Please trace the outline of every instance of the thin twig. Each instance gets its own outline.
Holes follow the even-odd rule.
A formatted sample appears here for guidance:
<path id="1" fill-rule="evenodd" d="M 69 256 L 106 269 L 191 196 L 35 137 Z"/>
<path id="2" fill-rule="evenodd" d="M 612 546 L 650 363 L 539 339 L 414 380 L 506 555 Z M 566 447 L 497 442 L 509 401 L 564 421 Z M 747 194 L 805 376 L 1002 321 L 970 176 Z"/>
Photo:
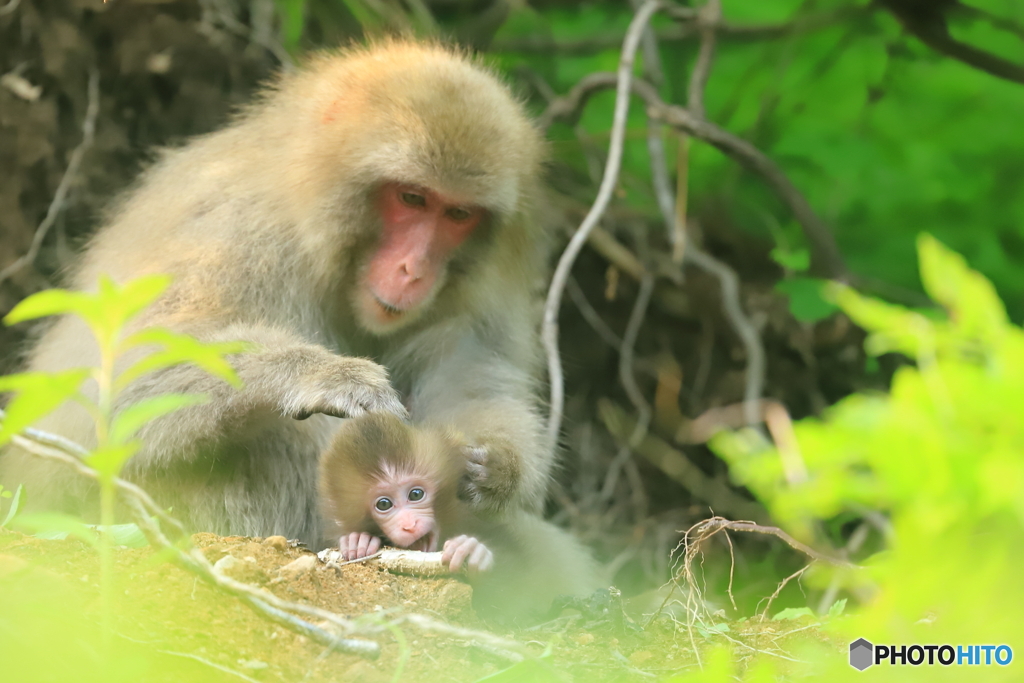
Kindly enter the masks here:
<path id="1" fill-rule="evenodd" d="M 619 452 L 608 468 L 601 494 L 602 502 L 610 499 L 614 491 L 620 469 L 626 465 L 633 452 L 646 436 L 650 426 L 652 411 L 650 405 L 637 385 L 633 364 L 635 344 L 650 301 L 654 286 L 654 276 L 648 273 L 642 279 L 639 293 L 633 307 L 620 348 L 619 377 L 629 399 L 638 413 L 638 418 L 628 439 L 621 444 Z M 647 501 L 638 501 L 639 496 L 634 495 L 638 507 Z M 643 515 L 637 515 L 641 520 Z"/>
<path id="2" fill-rule="evenodd" d="M 75 179 L 84 154 L 93 145 L 96 123 L 100 106 L 99 79 L 99 71 L 94 65 L 90 70 L 87 90 L 88 94 L 88 103 L 82 126 L 83 136 L 81 141 L 71 154 L 67 166 L 43 220 L 36 229 L 28 252 L 0 271 L 0 283 L 22 270 L 26 266 L 34 263 L 43 242 L 63 208 L 72 183 Z"/>
<path id="3" fill-rule="evenodd" d="M 600 188 L 591 209 L 563 252 L 555 271 L 545 304 L 542 331 L 542 336 L 548 359 L 549 379 L 551 386 L 548 438 L 551 445 L 558 443 L 564 406 L 564 381 L 558 344 L 558 313 L 566 283 L 574 262 L 592 230 L 601 218 L 610 201 L 617 182 L 623 151 L 632 69 L 642 30 L 661 4 L 659 0 L 647 0 L 634 17 L 626 34 L 617 75 L 617 90 L 608 159 Z"/>
<path id="4" fill-rule="evenodd" d="M 605 343 L 617 350 L 621 349 L 622 341 L 600 316 L 587 299 L 585 294 L 574 278 L 570 277 L 567 282 L 567 291 L 570 297 L 576 305 L 584 319 Z"/>
<path id="5" fill-rule="evenodd" d="M 762 396 L 766 372 L 766 354 L 759 334 L 755 326 L 743 310 L 740 300 L 740 278 L 732 268 L 691 244 L 686 251 L 686 260 L 715 276 L 719 280 L 722 296 L 722 305 L 727 319 L 743 345 L 747 358 L 744 393 L 744 413 L 746 424 L 751 425 L 758 421 L 758 403 Z"/>
<path id="6" fill-rule="evenodd" d="M 721 530 L 729 530 L 749 532 L 775 536 L 791 547 L 815 560 L 845 569 L 860 569 L 859 566 L 845 560 L 828 556 L 797 540 L 778 527 L 757 524 L 749 521 L 734 521 L 718 516 L 700 522 L 693 527 L 700 533 L 699 541 Z"/>
<path id="7" fill-rule="evenodd" d="M 704 92 L 710 73 L 714 52 L 716 37 L 716 26 L 720 21 L 722 12 L 721 7 L 721 0 L 710 0 L 697 12 L 697 24 L 700 37 L 700 46 L 697 59 L 691 74 L 688 89 L 687 107 L 696 116 L 701 119 L 705 118 L 704 99 Z"/>

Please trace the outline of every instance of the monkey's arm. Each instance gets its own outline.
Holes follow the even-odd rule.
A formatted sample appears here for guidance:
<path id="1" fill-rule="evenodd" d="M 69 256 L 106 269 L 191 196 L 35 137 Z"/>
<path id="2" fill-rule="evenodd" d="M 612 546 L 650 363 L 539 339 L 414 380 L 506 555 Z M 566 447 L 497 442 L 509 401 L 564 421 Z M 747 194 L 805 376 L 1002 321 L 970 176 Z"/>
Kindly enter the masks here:
<path id="1" fill-rule="evenodd" d="M 406 412 L 383 367 L 365 359 L 340 356 L 321 346 L 304 342 L 295 334 L 267 326 L 236 324 L 204 337 L 205 341 L 248 341 L 254 344 L 254 350 L 234 356 L 230 360 L 244 385 L 239 390 L 191 365 L 181 365 L 148 374 L 131 384 L 119 397 L 118 408 L 164 393 L 199 393 L 208 395 L 208 403 L 179 411 L 149 423 L 138 434 L 146 448 L 131 461 L 134 467 L 168 463 L 171 459 L 192 458 L 246 430 L 256 432 L 263 426 L 260 422 L 261 415 L 271 421 L 277 416 L 302 420 L 316 413 L 342 417 L 356 416 L 367 412 L 387 411 L 404 417 Z"/>
<path id="2" fill-rule="evenodd" d="M 509 507 L 539 512 L 543 507 L 553 462 L 553 453 L 546 443 L 542 419 L 536 405 L 531 374 L 474 339 L 463 340 L 457 350 L 425 373 L 416 384 L 410 402 L 414 422 L 455 427 L 465 438 L 469 446 L 469 474 L 467 492 L 474 506 L 483 511 L 498 511 Z"/>

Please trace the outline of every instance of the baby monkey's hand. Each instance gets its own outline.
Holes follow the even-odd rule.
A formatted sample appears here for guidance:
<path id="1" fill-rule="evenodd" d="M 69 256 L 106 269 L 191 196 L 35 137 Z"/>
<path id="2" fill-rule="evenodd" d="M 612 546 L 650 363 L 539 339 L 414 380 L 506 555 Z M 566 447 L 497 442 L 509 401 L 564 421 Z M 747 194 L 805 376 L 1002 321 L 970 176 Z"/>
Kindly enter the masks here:
<path id="1" fill-rule="evenodd" d="M 366 532 L 354 532 L 349 534 L 341 536 L 339 542 L 339 550 L 343 560 L 348 561 L 359 559 L 375 554 L 381 548 L 381 539 Z"/>
<path id="2" fill-rule="evenodd" d="M 476 538 L 465 535 L 461 535 L 447 540 L 444 545 L 442 555 L 442 563 L 447 563 L 451 572 L 457 572 L 465 563 L 469 576 L 474 576 L 492 569 L 494 564 L 494 556 L 490 549 Z"/>

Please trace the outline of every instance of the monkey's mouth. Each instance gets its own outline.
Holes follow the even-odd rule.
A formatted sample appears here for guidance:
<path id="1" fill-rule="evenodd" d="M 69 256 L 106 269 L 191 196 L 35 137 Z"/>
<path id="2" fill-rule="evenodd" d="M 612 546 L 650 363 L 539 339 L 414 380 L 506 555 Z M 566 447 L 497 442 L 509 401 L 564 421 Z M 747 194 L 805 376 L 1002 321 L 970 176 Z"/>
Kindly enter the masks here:
<path id="1" fill-rule="evenodd" d="M 436 530 L 431 530 L 415 541 L 406 547 L 407 549 L 425 552 L 434 552 L 437 550 L 438 540 L 438 535 Z"/>
<path id="2" fill-rule="evenodd" d="M 386 302 L 374 294 L 373 296 L 374 301 L 381 310 L 385 318 L 389 320 L 394 320 L 400 318 L 406 311 Z"/>

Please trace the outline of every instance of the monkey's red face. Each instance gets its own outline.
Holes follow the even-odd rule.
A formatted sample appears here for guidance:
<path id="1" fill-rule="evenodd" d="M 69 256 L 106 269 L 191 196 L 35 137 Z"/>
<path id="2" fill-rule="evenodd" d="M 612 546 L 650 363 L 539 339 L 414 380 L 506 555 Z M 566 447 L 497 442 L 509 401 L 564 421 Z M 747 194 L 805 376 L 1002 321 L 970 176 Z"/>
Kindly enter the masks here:
<path id="1" fill-rule="evenodd" d="M 387 332 L 409 321 L 427 306 L 443 281 L 447 264 L 453 253 L 473 232 L 484 217 L 485 211 L 480 207 L 443 196 L 426 188 L 398 183 L 386 183 L 381 187 L 376 206 L 382 221 L 382 231 L 378 245 L 364 272 L 364 279 L 358 292 L 356 305 L 362 322 L 372 331 Z"/>
<path id="2" fill-rule="evenodd" d="M 440 532 L 435 518 L 433 495 L 437 489 L 432 482 L 423 477 L 413 475 L 405 476 L 396 475 L 379 482 L 369 489 L 370 515 L 385 536 L 398 547 L 429 552 L 437 551 Z"/>

